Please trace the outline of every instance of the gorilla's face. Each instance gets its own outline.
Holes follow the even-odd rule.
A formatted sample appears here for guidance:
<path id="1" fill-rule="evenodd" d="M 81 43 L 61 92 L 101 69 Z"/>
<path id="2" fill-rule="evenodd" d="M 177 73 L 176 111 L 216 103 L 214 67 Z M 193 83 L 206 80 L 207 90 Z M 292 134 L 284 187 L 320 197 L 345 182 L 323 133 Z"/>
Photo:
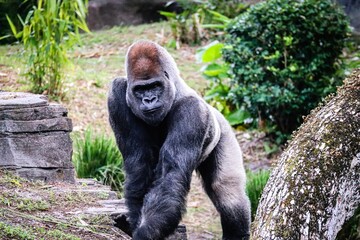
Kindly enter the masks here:
<path id="1" fill-rule="evenodd" d="M 148 124 L 154 126 L 159 125 L 164 119 L 171 108 L 175 97 L 175 93 L 174 86 L 169 80 L 168 74 L 164 71 L 163 73 L 153 77 L 146 76 L 142 78 L 138 79 L 128 79 L 127 99 L 127 103 L 130 108 L 135 115 L 140 118 Z"/>

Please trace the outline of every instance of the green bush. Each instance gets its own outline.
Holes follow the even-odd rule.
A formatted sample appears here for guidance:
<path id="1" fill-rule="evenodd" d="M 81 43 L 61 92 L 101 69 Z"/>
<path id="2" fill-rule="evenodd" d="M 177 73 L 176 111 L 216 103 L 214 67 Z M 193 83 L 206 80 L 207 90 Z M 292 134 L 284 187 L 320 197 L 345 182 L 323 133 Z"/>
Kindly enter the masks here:
<path id="1" fill-rule="evenodd" d="M 123 184 L 125 179 L 125 175 L 123 169 L 123 159 L 114 140 L 108 138 L 104 135 L 93 135 L 90 130 L 86 130 L 83 138 L 75 138 L 75 149 L 73 157 L 73 160 L 78 178 L 95 178 L 105 184 L 111 186 L 115 190 L 121 192 L 123 188 Z"/>
<path id="2" fill-rule="evenodd" d="M 52 97 L 63 97 L 62 87 L 63 83 L 63 67 L 68 61 L 67 54 L 67 50 L 80 42 L 79 30 L 88 31 L 85 19 L 87 10 L 86 5 L 82 0 L 49 0 L 47 1 L 39 0 L 36 5 L 30 10 L 24 20 L 19 17 L 22 24 L 22 31 L 18 30 L 13 20 L 8 15 L 7 18 L 14 36 L 22 42 L 25 48 L 24 53 L 29 54 L 27 62 L 27 66 L 26 75 L 32 85 L 32 91 L 35 93 L 46 93 Z"/>
<path id="3" fill-rule="evenodd" d="M 251 217 L 253 221 L 254 219 L 261 196 L 262 192 L 268 180 L 270 175 L 270 171 L 268 170 L 261 170 L 256 172 L 248 171 L 247 174 L 247 179 L 246 192 L 250 200 L 251 206 Z"/>
<path id="4" fill-rule="evenodd" d="M 345 44 L 349 31 L 348 22 L 342 10 L 329 0 L 271 0 L 251 6 L 246 12 L 235 19 L 228 27 L 228 35 L 223 53 L 225 61 L 229 64 L 234 77 L 228 97 L 237 105 L 244 106 L 251 114 L 253 118 L 258 120 L 267 132 L 275 136 L 281 143 L 302 123 L 302 116 L 307 115 L 311 109 L 315 108 L 322 99 L 330 93 L 335 92 L 337 86 L 342 83 L 341 78 L 334 75 L 342 66 L 342 62 L 339 57 Z"/>

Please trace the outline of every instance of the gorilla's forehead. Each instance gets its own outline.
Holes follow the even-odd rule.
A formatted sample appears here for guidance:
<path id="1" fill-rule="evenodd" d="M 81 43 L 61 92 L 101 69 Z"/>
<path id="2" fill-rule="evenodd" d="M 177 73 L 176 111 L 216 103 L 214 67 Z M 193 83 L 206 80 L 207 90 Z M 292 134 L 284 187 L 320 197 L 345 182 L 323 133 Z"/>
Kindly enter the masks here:
<path id="1" fill-rule="evenodd" d="M 133 71 L 132 73 L 135 79 L 149 79 L 153 76 L 156 76 L 160 74 L 161 68 L 160 70 L 160 65 L 158 66 L 154 66 L 153 62 L 151 59 L 147 58 L 139 58 L 134 64 L 132 69 Z"/>
<path id="2" fill-rule="evenodd" d="M 130 49 L 128 53 L 128 65 L 131 70 L 131 75 L 136 79 L 145 79 L 150 76 L 159 75 L 161 71 L 161 66 L 159 56 L 159 51 L 157 47 L 154 43 L 143 41 L 145 42 L 139 42 L 133 45 Z"/>

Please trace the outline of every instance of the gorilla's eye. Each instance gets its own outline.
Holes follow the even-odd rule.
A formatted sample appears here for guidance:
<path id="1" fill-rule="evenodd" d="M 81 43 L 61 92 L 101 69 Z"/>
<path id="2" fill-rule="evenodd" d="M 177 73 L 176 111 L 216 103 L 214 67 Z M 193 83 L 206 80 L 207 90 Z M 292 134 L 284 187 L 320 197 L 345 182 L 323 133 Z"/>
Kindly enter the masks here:
<path id="1" fill-rule="evenodd" d="M 134 93 L 136 97 L 141 97 L 147 92 L 158 92 L 158 93 L 162 91 L 164 87 L 163 88 L 163 84 L 159 81 L 155 81 L 150 83 L 145 84 L 137 85 L 132 88 L 132 90 Z"/>
<path id="2" fill-rule="evenodd" d="M 167 79 L 168 78 L 169 80 L 169 76 L 167 72 L 165 70 L 164 73 Z"/>

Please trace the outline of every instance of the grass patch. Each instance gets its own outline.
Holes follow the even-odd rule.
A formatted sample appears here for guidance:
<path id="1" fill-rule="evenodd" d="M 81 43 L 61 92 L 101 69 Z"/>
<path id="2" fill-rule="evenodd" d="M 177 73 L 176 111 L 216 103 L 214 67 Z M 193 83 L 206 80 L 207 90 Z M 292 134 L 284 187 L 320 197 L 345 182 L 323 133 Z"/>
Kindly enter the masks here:
<path id="1" fill-rule="evenodd" d="M 4 193 L 0 193 L 0 205 L 15 208 L 21 211 L 25 211 L 29 212 L 36 211 L 42 211 L 49 210 L 50 206 L 50 205 L 47 201 L 34 199 L 26 198 L 20 196 L 15 192 L 2 192 Z"/>
<path id="2" fill-rule="evenodd" d="M 1 221 L 0 222 L 0 237 L 3 239 L 20 239 L 29 240 L 48 239 L 71 240 L 78 240 L 82 239 L 72 234 L 65 233 L 58 229 L 50 230 L 48 230 L 43 227 L 34 227 L 14 226 Z"/>
<path id="3" fill-rule="evenodd" d="M 34 235 L 28 230 L 21 226 L 12 226 L 0 221 L 0 236 L 6 239 L 6 238 L 11 239 L 25 239 L 29 240 L 36 239 Z"/>
<path id="4" fill-rule="evenodd" d="M 105 184 L 110 186 L 117 191 L 122 191 L 125 178 L 124 172 L 122 168 L 123 164 L 123 159 L 114 140 L 105 136 L 104 134 L 93 134 L 89 129 L 85 131 L 83 138 L 76 138 L 75 143 L 75 151 L 73 156 L 73 160 L 78 178 L 95 178 Z"/>
<path id="5" fill-rule="evenodd" d="M 253 221 L 256 214 L 256 212 L 261 196 L 262 192 L 268 180 L 270 175 L 270 171 L 268 170 L 261 170 L 256 172 L 248 171 L 247 174 L 247 180 L 246 191 L 251 203 L 251 217 Z"/>

